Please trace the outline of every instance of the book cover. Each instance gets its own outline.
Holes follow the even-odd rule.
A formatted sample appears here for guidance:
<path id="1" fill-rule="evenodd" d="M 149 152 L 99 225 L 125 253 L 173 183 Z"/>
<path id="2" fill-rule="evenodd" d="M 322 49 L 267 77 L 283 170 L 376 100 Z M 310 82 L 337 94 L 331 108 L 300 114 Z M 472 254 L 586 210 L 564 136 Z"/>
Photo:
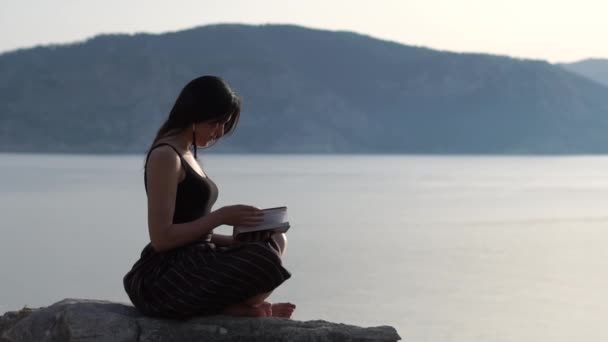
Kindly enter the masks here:
<path id="1" fill-rule="evenodd" d="M 263 218 L 263 222 L 258 225 L 254 226 L 234 226 L 234 235 L 239 235 L 237 234 L 269 230 L 285 233 L 290 227 L 287 214 L 287 207 L 283 206 L 284 207 L 279 207 L 263 209 L 262 210 L 264 214 Z"/>

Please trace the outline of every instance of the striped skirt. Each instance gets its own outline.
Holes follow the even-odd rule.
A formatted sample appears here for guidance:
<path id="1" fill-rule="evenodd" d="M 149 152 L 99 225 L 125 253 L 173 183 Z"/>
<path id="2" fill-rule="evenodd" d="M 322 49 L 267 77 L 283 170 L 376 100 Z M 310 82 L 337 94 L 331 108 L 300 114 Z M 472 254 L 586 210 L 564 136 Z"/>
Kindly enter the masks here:
<path id="1" fill-rule="evenodd" d="M 139 259 L 123 279 L 125 289 L 134 306 L 145 315 L 156 317 L 184 319 L 196 316 L 219 314 L 227 307 L 244 301 L 258 294 L 272 291 L 292 275 L 283 267 L 274 242 L 270 238 L 268 242 L 245 243 L 237 246 L 225 247 L 216 247 L 210 243 L 198 243 L 182 247 L 166 252 L 158 253 L 149 245 L 144 248 Z"/>

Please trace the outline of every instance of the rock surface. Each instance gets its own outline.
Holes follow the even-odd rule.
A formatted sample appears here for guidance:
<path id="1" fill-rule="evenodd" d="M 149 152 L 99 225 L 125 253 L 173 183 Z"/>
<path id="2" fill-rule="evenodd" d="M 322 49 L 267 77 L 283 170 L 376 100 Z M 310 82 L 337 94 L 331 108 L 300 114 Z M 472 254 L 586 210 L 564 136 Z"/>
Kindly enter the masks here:
<path id="1" fill-rule="evenodd" d="M 186 321 L 163 320 L 144 317 L 131 306 L 113 302 L 92 300 L 65 299 L 46 308 L 34 309 L 24 309 L 18 312 L 9 312 L 0 317 L 0 342 L 106 342 L 111 342 L 220 341 L 224 342 L 239 341 L 290 341 L 297 342 L 320 341 L 397 341 L 401 339 L 395 329 L 388 326 L 366 328 L 323 321 L 300 321 L 278 318 L 242 318 L 219 316 L 197 318 Z"/>

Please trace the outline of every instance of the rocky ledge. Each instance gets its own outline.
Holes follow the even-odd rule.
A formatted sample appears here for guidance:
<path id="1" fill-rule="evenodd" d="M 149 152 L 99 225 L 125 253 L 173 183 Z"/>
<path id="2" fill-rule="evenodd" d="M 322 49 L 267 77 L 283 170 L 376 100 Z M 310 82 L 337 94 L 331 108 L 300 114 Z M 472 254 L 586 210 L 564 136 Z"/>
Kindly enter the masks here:
<path id="1" fill-rule="evenodd" d="M 317 320 L 313 321 L 299 321 L 280 318 L 241 318 L 222 316 L 204 317 L 183 321 L 155 319 L 142 316 L 132 306 L 106 301 L 71 299 L 66 299 L 45 308 L 27 309 L 16 312 L 9 312 L 0 317 L 0 342 L 7 342 L 103 342 L 129 342 L 220 341 L 224 342 L 241 341 L 289 341 L 298 342 L 321 341 L 397 341 L 401 339 L 395 329 L 388 326 L 366 328 Z"/>

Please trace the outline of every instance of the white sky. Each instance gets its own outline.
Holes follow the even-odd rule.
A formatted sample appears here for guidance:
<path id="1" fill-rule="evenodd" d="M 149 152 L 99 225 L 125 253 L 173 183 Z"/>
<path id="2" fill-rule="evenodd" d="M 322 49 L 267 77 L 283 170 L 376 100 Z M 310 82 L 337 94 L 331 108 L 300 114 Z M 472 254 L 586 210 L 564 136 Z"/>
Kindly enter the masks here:
<path id="1" fill-rule="evenodd" d="M 42 44 L 79 41 L 101 33 L 168 32 L 214 23 L 286 23 L 324 29 L 353 31 L 406 44 L 422 46 L 443 50 L 466 52 L 479 52 L 547 60 L 551 62 L 568 62 L 591 57 L 608 59 L 608 0 L 349 0 L 222 0 L 8 0 L 0 0 L 0 52 Z"/>

